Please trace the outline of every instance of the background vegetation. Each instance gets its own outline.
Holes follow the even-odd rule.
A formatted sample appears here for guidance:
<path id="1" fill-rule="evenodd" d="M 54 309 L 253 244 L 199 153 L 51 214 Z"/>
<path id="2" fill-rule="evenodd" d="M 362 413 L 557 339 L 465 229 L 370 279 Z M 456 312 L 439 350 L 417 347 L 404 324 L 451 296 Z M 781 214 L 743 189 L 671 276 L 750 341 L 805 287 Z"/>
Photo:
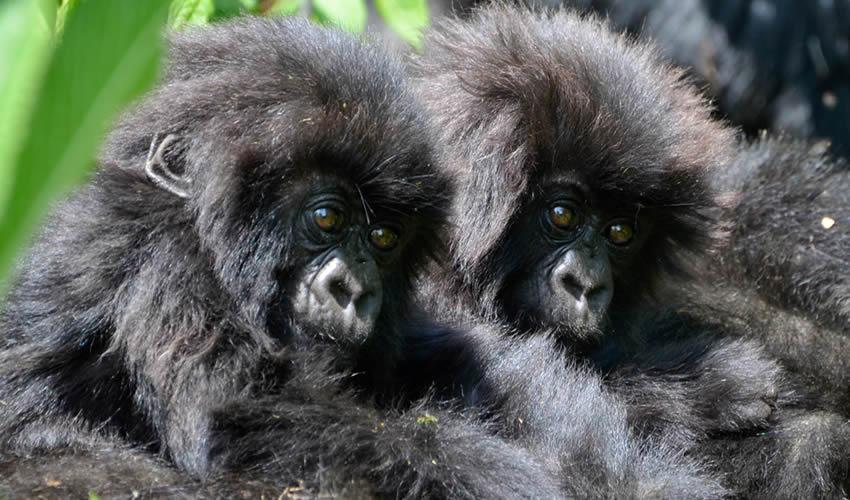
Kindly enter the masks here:
<path id="1" fill-rule="evenodd" d="M 113 0 L 0 0 L 0 291 L 5 287 L 18 250 L 27 243 L 53 200 L 86 178 L 94 163 L 97 147 L 117 112 L 152 86 L 156 80 L 162 54 L 162 31 L 166 25 L 180 30 L 237 15 L 304 15 L 319 23 L 339 25 L 354 32 L 362 32 L 366 27 L 370 5 L 364 0 L 152 0 L 117 2 Z M 418 47 L 420 33 L 429 24 L 427 0 L 374 0 L 372 6 L 383 22 L 414 47 Z"/>

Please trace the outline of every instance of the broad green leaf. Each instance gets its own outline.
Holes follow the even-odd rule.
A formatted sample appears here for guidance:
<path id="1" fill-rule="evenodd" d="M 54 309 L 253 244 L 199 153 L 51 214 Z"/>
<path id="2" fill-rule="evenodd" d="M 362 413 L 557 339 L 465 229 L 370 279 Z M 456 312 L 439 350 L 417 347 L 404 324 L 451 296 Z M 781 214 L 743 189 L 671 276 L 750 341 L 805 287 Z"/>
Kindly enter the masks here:
<path id="1" fill-rule="evenodd" d="M 427 0 L 375 0 L 376 9 L 387 24 L 400 36 L 417 49 L 421 49 L 421 39 L 422 31 L 429 26 L 429 17 Z"/>
<path id="2" fill-rule="evenodd" d="M 212 19 L 215 14 L 215 0 L 173 0 L 169 9 L 168 24 L 170 27 L 179 28 L 186 24 L 191 24 L 202 25 L 206 24 Z"/>
<path id="3" fill-rule="evenodd" d="M 299 12 L 308 0 L 277 0 L 271 7 L 266 10 L 265 14 L 270 16 L 281 15 L 293 15 Z"/>
<path id="4" fill-rule="evenodd" d="M 54 23 L 52 16 L 56 11 L 55 0 L 7 0 L 0 4 L 0 111 L 0 165 L 0 207 L 4 206 L 14 181 L 14 163 L 28 126 L 32 109 L 50 53 L 50 40 Z"/>
<path id="5" fill-rule="evenodd" d="M 339 26 L 347 30 L 357 33 L 362 32 L 365 28 L 368 14 L 365 0 L 313 0 L 312 6 L 314 19 L 323 24 L 331 24 Z"/>
<path id="6" fill-rule="evenodd" d="M 66 22 L 62 42 L 55 50 L 44 75 L 43 87 L 37 97 L 29 124 L 20 124 L 28 129 L 15 167 L 16 171 L 6 203 L 0 210 L 0 271 L 8 271 L 16 250 L 26 241 L 53 198 L 81 180 L 92 165 L 98 144 L 117 111 L 150 86 L 157 75 L 161 50 L 161 32 L 167 15 L 167 2 L 163 0 L 117 2 L 113 0 L 79 0 Z"/>

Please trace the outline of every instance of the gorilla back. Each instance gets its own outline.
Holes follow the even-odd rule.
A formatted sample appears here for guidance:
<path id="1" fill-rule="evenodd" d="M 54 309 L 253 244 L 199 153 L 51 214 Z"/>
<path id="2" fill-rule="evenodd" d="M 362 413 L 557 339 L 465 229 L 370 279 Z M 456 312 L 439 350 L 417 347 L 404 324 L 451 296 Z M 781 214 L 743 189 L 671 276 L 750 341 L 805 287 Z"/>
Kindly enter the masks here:
<path id="1" fill-rule="evenodd" d="M 439 427 L 416 422 L 424 401 L 407 413 L 375 403 L 390 392 L 409 278 L 433 249 L 448 182 L 431 167 L 434 156 L 424 116 L 405 85 L 400 67 L 382 51 L 341 33 L 309 25 L 306 21 L 249 19 L 174 35 L 164 83 L 120 121 L 104 146 L 99 169 L 89 184 L 57 208 L 23 265 L 3 308 L 0 347 L 0 454 L 28 458 L 43 452 L 117 446 L 155 453 L 193 478 L 210 479 L 232 471 L 256 472 L 282 488 L 300 480 L 310 491 L 334 490 L 364 479 L 376 495 L 552 496 L 556 493 L 535 461 L 465 419 L 436 407 L 428 409 Z"/>

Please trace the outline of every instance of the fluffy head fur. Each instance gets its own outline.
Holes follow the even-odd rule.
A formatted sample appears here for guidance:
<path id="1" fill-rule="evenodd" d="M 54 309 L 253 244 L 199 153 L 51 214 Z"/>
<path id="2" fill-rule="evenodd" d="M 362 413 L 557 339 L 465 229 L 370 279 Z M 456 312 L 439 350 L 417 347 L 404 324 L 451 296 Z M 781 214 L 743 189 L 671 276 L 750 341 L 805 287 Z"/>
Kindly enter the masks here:
<path id="1" fill-rule="evenodd" d="M 197 238 L 200 252 L 208 252 L 218 278 L 236 302 L 242 303 L 246 322 L 262 322 L 267 315 L 264 307 L 278 291 L 276 283 L 290 279 L 298 246 L 292 242 L 290 219 L 276 215 L 290 209 L 287 186 L 317 171 L 335 173 L 358 187 L 367 211 L 384 210 L 414 216 L 421 225 L 401 262 L 417 267 L 423 255 L 435 248 L 434 231 L 441 223 L 441 204 L 448 189 L 444 179 L 436 176 L 431 166 L 433 156 L 422 113 L 401 78 L 400 68 L 376 46 L 364 45 L 345 34 L 304 24 L 297 29 L 309 32 L 309 36 L 294 36 L 291 22 L 239 21 L 215 28 L 217 36 L 210 37 L 208 29 L 175 34 L 171 39 L 171 55 L 164 84 L 119 124 L 108 140 L 102 158 L 106 176 L 121 177 L 109 191 L 126 191 L 125 205 L 148 208 L 142 198 L 160 195 L 134 183 L 140 182 L 150 187 L 141 169 L 154 132 L 186 137 L 182 159 L 197 191 L 185 205 L 167 204 L 168 212 L 192 224 L 191 235 L 180 234 L 184 242 Z M 156 214 L 159 223 L 169 219 L 165 214 Z M 346 70 L 346 78 L 339 78 L 340 69 Z"/>
<path id="2" fill-rule="evenodd" d="M 605 22 L 566 11 L 533 14 L 503 5 L 477 11 L 466 21 L 447 22 L 428 38 L 424 56 L 416 61 L 423 95 L 439 122 L 443 140 L 450 146 L 450 156 L 445 165 L 459 178 L 451 239 L 454 264 L 472 288 L 494 292 L 505 273 L 497 270 L 501 264 L 498 252 L 524 200 L 532 199 L 544 180 L 567 174 L 608 204 L 633 206 L 662 213 L 642 251 L 642 273 L 634 279 L 649 291 L 659 270 L 678 270 L 677 250 L 693 248 L 716 236 L 703 213 L 716 202 L 706 180 L 706 174 L 726 160 L 732 146 L 731 133 L 711 119 L 708 104 L 683 77 L 683 71 L 661 61 L 652 48 L 611 32 Z"/>

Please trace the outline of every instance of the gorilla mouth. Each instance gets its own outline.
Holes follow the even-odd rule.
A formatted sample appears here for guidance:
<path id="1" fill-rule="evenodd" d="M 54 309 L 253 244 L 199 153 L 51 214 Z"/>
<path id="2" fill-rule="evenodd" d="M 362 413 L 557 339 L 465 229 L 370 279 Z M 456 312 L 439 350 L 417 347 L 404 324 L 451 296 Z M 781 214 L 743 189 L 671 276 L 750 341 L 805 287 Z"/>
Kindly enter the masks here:
<path id="1" fill-rule="evenodd" d="M 586 341 L 600 340 L 605 334 L 607 321 L 604 315 L 587 309 L 577 310 L 562 307 L 546 311 L 541 311 L 538 315 L 538 326 L 544 328 L 554 328 L 557 337 L 563 339 Z"/>

